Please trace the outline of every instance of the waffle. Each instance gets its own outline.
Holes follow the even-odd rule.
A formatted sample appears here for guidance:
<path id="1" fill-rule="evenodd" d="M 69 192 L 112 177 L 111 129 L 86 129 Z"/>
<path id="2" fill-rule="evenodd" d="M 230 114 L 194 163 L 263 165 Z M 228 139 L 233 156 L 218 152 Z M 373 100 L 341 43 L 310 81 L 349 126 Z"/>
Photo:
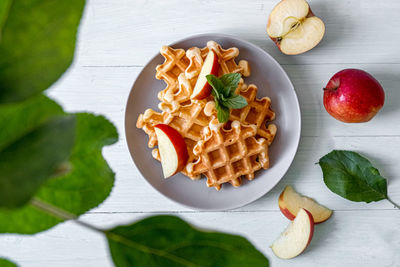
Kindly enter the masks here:
<path id="1" fill-rule="evenodd" d="M 160 80 L 164 80 L 167 84 L 166 88 L 158 93 L 159 100 L 163 103 L 168 103 L 176 105 L 189 100 L 192 91 L 202 67 L 204 60 L 211 48 L 217 54 L 220 67 L 219 70 L 219 76 L 230 73 L 239 73 L 246 77 L 250 75 L 250 68 L 248 62 L 245 60 L 241 60 L 238 65 L 235 61 L 235 59 L 239 54 L 239 50 L 236 48 L 223 49 L 219 44 L 213 41 L 209 41 L 206 47 L 202 48 L 192 47 L 185 52 L 183 49 L 174 49 L 164 45 L 159 52 L 165 59 L 164 63 L 156 67 L 156 78 Z M 173 107 L 170 105 L 164 105 L 165 110 Z M 189 87 L 189 89 L 183 92 L 181 92 Z"/>
<path id="2" fill-rule="evenodd" d="M 255 125 L 244 125 L 237 121 L 232 121 L 230 130 L 225 129 L 215 118 L 210 124 L 210 133 L 205 139 L 198 142 L 194 149 L 194 153 L 200 157 L 196 163 L 189 163 L 187 167 L 189 174 L 194 176 L 204 174 L 207 178 L 207 186 L 214 187 L 219 191 L 222 183 L 230 182 L 235 187 L 240 186 L 241 182 L 241 177 L 244 176 L 251 181 L 254 177 L 254 172 L 262 168 L 269 168 L 268 147 L 266 139 L 262 138 L 256 139 L 257 129 Z"/>
<path id="3" fill-rule="evenodd" d="M 269 97 L 264 97 L 258 100 L 256 97 L 258 89 L 254 84 L 248 85 L 239 83 L 236 93 L 242 95 L 247 101 L 248 105 L 241 109 L 232 109 L 229 120 L 232 121 L 236 120 L 243 124 L 248 125 L 256 125 L 257 129 L 257 137 L 261 137 L 267 140 L 268 145 L 271 145 L 276 134 L 277 128 L 275 124 L 267 124 L 271 121 L 275 119 L 275 114 L 270 107 L 271 101 Z M 215 103 L 214 101 L 210 101 L 206 104 L 205 111 L 206 115 L 211 115 L 216 114 Z"/>
<path id="4" fill-rule="evenodd" d="M 161 113 L 155 111 L 151 109 L 146 110 L 144 114 L 140 114 L 137 123 L 137 127 L 143 129 L 149 136 L 148 147 L 153 148 L 157 143 L 157 139 L 154 128 L 155 125 L 160 123 L 167 124 L 178 131 L 184 138 L 188 149 L 189 157 L 188 162 L 194 162 L 198 157 L 193 154 L 193 149 L 197 142 L 201 140 L 206 133 L 206 130 L 210 122 L 213 118 L 204 114 L 204 107 L 207 101 L 194 101 L 189 104 L 180 106 L 173 114 L 165 111 Z M 155 159 L 160 160 L 159 152 L 158 149 L 154 149 L 152 154 Z M 199 178 L 199 175 L 191 175 L 186 172 L 183 173 L 193 179 Z"/>
<path id="5" fill-rule="evenodd" d="M 157 141 L 154 126 L 161 123 L 170 125 L 182 135 L 188 148 L 189 158 L 188 162 L 182 173 L 192 179 L 199 179 L 203 173 L 207 178 L 207 186 L 214 187 L 219 190 L 222 184 L 228 182 L 235 186 L 240 186 L 242 175 L 250 180 L 254 178 L 254 172 L 260 169 L 269 167 L 268 146 L 273 140 L 276 133 L 276 126 L 272 124 L 266 125 L 269 121 L 274 119 L 275 114 L 270 108 L 270 99 L 266 97 L 260 99 L 256 99 L 257 87 L 253 85 L 247 86 L 241 78 L 236 92 L 245 97 L 249 105 L 239 110 L 232 110 L 229 123 L 225 125 L 231 127 L 229 130 L 223 128 L 216 118 L 215 104 L 211 95 L 207 98 L 202 100 L 191 100 L 190 97 L 208 52 L 212 50 L 217 54 L 220 68 L 218 76 L 230 73 L 239 73 L 244 77 L 250 76 L 250 68 L 247 61 L 241 60 L 237 64 L 235 60 L 240 51 L 236 48 L 223 49 L 218 43 L 210 40 L 204 48 L 193 47 L 187 50 L 163 46 L 160 51 L 165 60 L 162 64 L 156 67 L 156 78 L 165 81 L 166 87 L 158 93 L 160 112 L 150 109 L 139 115 L 136 126 L 142 129 L 149 136 L 148 147 L 153 148 L 152 153 L 154 158 L 160 161 L 160 154 L 158 148 L 155 148 Z"/>

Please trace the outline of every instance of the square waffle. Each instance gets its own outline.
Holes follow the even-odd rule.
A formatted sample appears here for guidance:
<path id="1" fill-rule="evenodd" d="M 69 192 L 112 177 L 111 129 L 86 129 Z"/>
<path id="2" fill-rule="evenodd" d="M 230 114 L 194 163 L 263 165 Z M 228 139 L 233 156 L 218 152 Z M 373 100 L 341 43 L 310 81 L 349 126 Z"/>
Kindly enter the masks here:
<path id="1" fill-rule="evenodd" d="M 250 68 L 248 62 L 245 60 L 241 60 L 238 65 L 234 59 L 239 55 L 239 50 L 236 48 L 223 49 L 219 44 L 213 41 L 208 41 L 206 47 L 202 48 L 192 47 L 185 52 L 183 49 L 174 49 L 164 45 L 159 52 L 165 59 L 164 63 L 156 67 L 156 78 L 165 81 L 167 85 L 165 89 L 159 92 L 158 97 L 161 102 L 166 103 L 178 102 L 178 104 L 190 99 L 191 92 L 196 82 L 205 58 L 210 50 L 214 50 L 218 57 L 218 61 L 220 66 L 219 71 L 219 76 L 229 73 L 239 73 L 246 77 L 250 75 Z M 182 92 L 182 85 L 185 89 L 190 87 L 189 91 Z"/>
<path id="2" fill-rule="evenodd" d="M 189 173 L 194 176 L 204 174 L 207 178 L 207 186 L 214 187 L 218 190 L 221 188 L 221 184 L 228 182 L 237 188 L 241 183 L 241 177 L 244 176 L 251 181 L 254 177 L 254 172 L 262 168 L 269 168 L 268 147 L 267 141 L 263 138 L 256 139 L 257 129 L 255 125 L 244 125 L 237 121 L 232 121 L 230 129 L 226 129 L 215 119 L 210 124 L 210 133 L 205 139 L 198 142 L 194 148 L 194 154 L 200 157 L 196 163 L 189 163 L 187 168 Z"/>
<path id="3" fill-rule="evenodd" d="M 258 100 L 256 97 L 258 89 L 255 85 L 252 84 L 247 86 L 247 85 L 240 82 L 238 87 L 235 93 L 242 95 L 247 101 L 248 105 L 240 109 L 232 109 L 229 120 L 234 121 L 236 120 L 243 124 L 248 125 L 255 125 L 257 128 L 257 137 L 262 137 L 266 139 L 269 146 L 273 141 L 277 131 L 276 124 L 268 123 L 275 119 L 275 112 L 271 110 L 270 105 L 271 105 L 271 101 L 269 97 L 264 97 Z M 215 101 L 209 101 L 206 105 L 205 109 L 205 113 L 210 116 L 212 115 L 216 116 Z"/>
<path id="4" fill-rule="evenodd" d="M 250 180 L 254 178 L 254 172 L 262 168 L 268 168 L 268 146 L 272 141 L 276 132 L 276 125 L 270 124 L 267 128 L 266 123 L 274 118 L 275 114 L 270 108 L 270 98 L 256 99 L 257 87 L 253 86 L 246 86 L 242 78 L 237 90 L 249 103 L 248 107 L 238 110 L 233 110 L 230 119 L 232 123 L 231 129 L 227 130 L 220 127 L 216 119 L 216 113 L 210 105 L 213 99 L 212 95 L 202 100 L 191 100 L 190 97 L 208 52 L 212 49 L 218 55 L 219 69 L 219 76 L 229 73 L 239 73 L 245 77 L 250 76 L 250 68 L 247 61 L 242 60 L 237 64 L 235 59 L 239 54 L 239 50 L 235 48 L 224 49 L 214 41 L 209 41 L 206 47 L 202 48 L 192 47 L 186 51 L 165 46 L 161 48 L 160 53 L 165 59 L 164 63 L 156 67 L 156 78 L 165 81 L 167 87 L 158 93 L 160 113 L 149 108 L 137 118 L 137 127 L 142 128 L 149 137 L 148 146 L 153 149 L 152 154 L 155 159 L 160 160 L 160 155 L 158 149 L 154 148 L 157 144 L 157 138 L 155 133 L 154 126 L 159 123 L 168 124 L 183 136 L 188 149 L 189 157 L 188 163 L 182 173 L 193 179 L 198 179 L 203 173 L 207 178 L 207 185 L 220 189 L 222 183 L 228 182 L 235 186 L 241 185 L 241 175 Z M 218 166 L 222 161 L 224 166 Z"/>
<path id="5" fill-rule="evenodd" d="M 184 139 L 188 149 L 189 157 L 188 162 L 194 162 L 198 157 L 194 155 L 193 150 L 198 141 L 202 140 L 205 130 L 208 126 L 212 118 L 204 114 L 204 107 L 206 103 L 205 101 L 194 101 L 189 104 L 180 106 L 173 114 L 165 111 L 161 113 L 155 111 L 151 109 L 146 110 L 144 114 L 140 114 L 137 123 L 137 127 L 143 129 L 149 136 L 148 146 L 152 148 L 157 144 L 157 140 L 154 128 L 154 126 L 160 123 L 167 124 L 179 132 Z M 160 160 L 160 157 L 158 149 L 154 149 L 152 154 L 155 159 Z M 194 176 L 185 172 L 183 173 L 193 179 L 198 179 L 198 175 Z"/>

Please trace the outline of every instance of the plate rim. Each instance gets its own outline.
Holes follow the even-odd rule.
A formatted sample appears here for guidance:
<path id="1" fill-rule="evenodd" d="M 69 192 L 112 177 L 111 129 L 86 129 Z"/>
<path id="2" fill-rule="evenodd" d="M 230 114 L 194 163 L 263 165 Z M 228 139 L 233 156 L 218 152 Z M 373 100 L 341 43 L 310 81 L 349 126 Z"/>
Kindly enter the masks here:
<path id="1" fill-rule="evenodd" d="M 183 203 L 170 197 L 151 184 L 151 183 L 143 174 L 138 165 L 129 146 L 127 125 L 128 121 L 127 108 L 130 100 L 134 92 L 134 87 L 138 78 L 141 76 L 149 63 L 159 56 L 159 52 L 150 58 L 143 67 L 134 80 L 127 98 L 125 106 L 124 119 L 124 127 L 125 139 L 130 156 L 136 168 L 147 183 L 155 190 L 164 197 L 172 201 L 172 202 L 194 210 L 205 211 L 223 211 L 237 209 L 250 204 L 261 198 L 273 189 L 284 177 L 290 168 L 298 151 L 301 137 L 302 127 L 301 111 L 298 96 L 294 86 L 289 76 L 278 61 L 267 52 L 256 44 L 233 35 L 220 33 L 203 33 L 199 34 L 195 34 L 175 41 L 167 45 L 173 47 L 178 43 L 201 37 L 210 36 L 211 40 L 214 38 L 228 38 L 234 41 L 238 41 L 242 42 L 266 55 L 268 57 L 275 63 L 288 81 L 295 96 L 296 108 L 298 116 L 298 131 L 295 142 L 296 144 L 296 148 L 291 156 L 290 162 L 280 178 L 275 181 L 270 188 L 270 189 L 260 194 L 255 194 L 255 196 L 250 198 L 242 203 L 225 208 L 202 208 Z"/>

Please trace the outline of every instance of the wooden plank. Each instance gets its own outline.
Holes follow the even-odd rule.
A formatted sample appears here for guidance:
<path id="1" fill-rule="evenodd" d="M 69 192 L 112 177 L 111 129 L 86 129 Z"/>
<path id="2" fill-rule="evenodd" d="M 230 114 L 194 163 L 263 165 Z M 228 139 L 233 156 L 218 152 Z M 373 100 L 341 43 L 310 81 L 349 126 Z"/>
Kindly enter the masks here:
<path id="1" fill-rule="evenodd" d="M 390 65 L 380 65 L 380 69 L 376 69 L 374 65 L 356 65 L 356 67 L 366 69 L 377 75 L 385 88 L 388 96 L 386 105 L 382 112 L 372 121 L 366 124 L 350 125 L 337 122 L 326 113 L 322 105 L 322 92 L 321 88 L 326 80 L 337 70 L 348 67 L 348 65 L 329 64 L 331 65 L 322 65 L 285 66 L 295 85 L 302 106 L 303 126 L 302 138 L 299 150 L 292 167 L 278 186 L 268 194 L 258 201 L 240 210 L 277 210 L 277 198 L 284 185 L 293 183 L 300 192 L 314 197 L 329 207 L 342 210 L 361 209 L 393 208 L 386 202 L 368 204 L 353 203 L 345 200 L 330 192 L 323 184 L 320 168 L 314 164 L 319 158 L 333 149 L 345 149 L 358 151 L 367 155 L 389 180 L 389 191 L 394 200 L 400 201 L 400 180 L 395 178 L 400 171 L 397 160 L 400 156 L 400 126 L 397 122 L 400 112 L 397 108 L 397 101 L 400 96 L 397 89 L 398 79 L 396 75 L 397 69 Z M 109 118 L 117 125 L 120 135 L 120 142 L 115 145 L 104 150 L 104 154 L 117 174 L 116 185 L 110 198 L 96 211 L 101 212 L 162 211 L 182 211 L 187 209 L 166 199 L 149 186 L 137 170 L 132 162 L 125 143 L 124 130 L 123 124 L 125 103 L 131 86 L 141 68 L 122 67 L 118 68 L 87 67 L 75 67 L 50 91 L 50 95 L 58 99 L 69 111 L 78 111 L 87 110 L 97 113 L 105 114 Z"/>
<path id="2" fill-rule="evenodd" d="M 140 0 L 136 1 L 114 0 L 111 5 L 108 0 L 89 1 L 86 10 L 85 18 L 80 31 L 80 43 L 77 57 L 79 65 L 143 65 L 158 51 L 161 46 L 197 33 L 217 32 L 234 35 L 254 43 L 266 50 L 282 64 L 311 64 L 354 63 L 400 63 L 398 26 L 400 22 L 398 11 L 400 7 L 400 2 L 395 0 L 375 1 L 335 1 L 313 0 L 309 1 L 314 13 L 323 19 L 326 25 L 326 34 L 321 44 L 316 48 L 305 54 L 297 56 L 284 56 L 276 47 L 266 34 L 266 23 L 270 12 L 278 0 L 251 0 L 247 1 L 237 0 L 206 1 L 200 0 L 193 0 L 189 2 L 184 0 L 170 0 L 166 1 L 152 0 Z"/>
<path id="3" fill-rule="evenodd" d="M 397 123 L 400 112 L 398 102 L 400 98 L 400 90 L 398 90 L 400 68 L 400 64 L 330 64 L 326 65 L 287 65 L 283 66 L 291 79 L 297 93 L 301 107 L 302 115 L 302 136 L 322 136 L 326 137 L 335 136 L 370 136 L 374 135 L 387 136 L 400 136 L 400 123 Z M 116 123 L 123 139 L 123 131 L 124 111 L 128 95 L 135 79 L 141 70 L 141 67 L 81 67 L 74 65 L 60 81 L 56 83 L 50 91 L 50 95 L 58 99 L 69 110 L 79 111 L 88 110 L 98 113 L 105 114 Z M 384 107 L 376 117 L 370 123 L 352 124 L 346 124 L 333 119 L 325 110 L 323 106 L 323 88 L 334 73 L 345 68 L 356 68 L 363 69 L 371 73 L 380 81 L 386 92 L 386 102 Z M 158 101 L 155 91 L 154 100 Z"/>
<path id="4" fill-rule="evenodd" d="M 334 267 L 361 266 L 369 267 L 382 266 L 400 266 L 400 244 L 398 240 L 400 229 L 398 225 L 400 218 L 400 212 L 387 210 L 373 210 L 369 211 L 336 211 L 330 220 L 324 223 L 316 226 L 313 240 L 305 253 L 293 260 L 281 260 L 274 256 L 269 246 L 289 222 L 280 212 L 227 212 L 181 213 L 177 215 L 199 227 L 244 235 L 260 250 L 268 257 L 272 266 L 330 266 Z M 0 254 L 11 258 L 16 261 L 22 266 L 50 266 L 66 267 L 75 266 L 112 266 L 109 256 L 106 242 L 100 234 L 83 228 L 71 222 L 60 225 L 49 231 L 33 236 L 24 237 L 9 234 L 0 236 Z M 126 224 L 147 216 L 154 215 L 146 213 L 130 214 L 91 214 L 84 216 L 83 220 L 104 228 L 112 227 L 117 224 Z"/>

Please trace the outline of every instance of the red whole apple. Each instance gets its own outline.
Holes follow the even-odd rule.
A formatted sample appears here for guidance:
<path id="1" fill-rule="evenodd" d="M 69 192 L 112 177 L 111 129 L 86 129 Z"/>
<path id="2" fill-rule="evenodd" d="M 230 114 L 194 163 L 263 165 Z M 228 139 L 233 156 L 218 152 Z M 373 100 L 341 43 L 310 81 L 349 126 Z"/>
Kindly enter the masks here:
<path id="1" fill-rule="evenodd" d="M 349 123 L 355 123 L 366 122 L 372 119 L 382 107 L 384 105 L 385 95 L 383 88 L 377 80 L 371 75 L 363 70 L 355 69 L 345 69 L 335 74 L 329 81 L 324 89 L 324 95 L 323 100 L 326 111 L 332 116 L 338 120 Z"/>

